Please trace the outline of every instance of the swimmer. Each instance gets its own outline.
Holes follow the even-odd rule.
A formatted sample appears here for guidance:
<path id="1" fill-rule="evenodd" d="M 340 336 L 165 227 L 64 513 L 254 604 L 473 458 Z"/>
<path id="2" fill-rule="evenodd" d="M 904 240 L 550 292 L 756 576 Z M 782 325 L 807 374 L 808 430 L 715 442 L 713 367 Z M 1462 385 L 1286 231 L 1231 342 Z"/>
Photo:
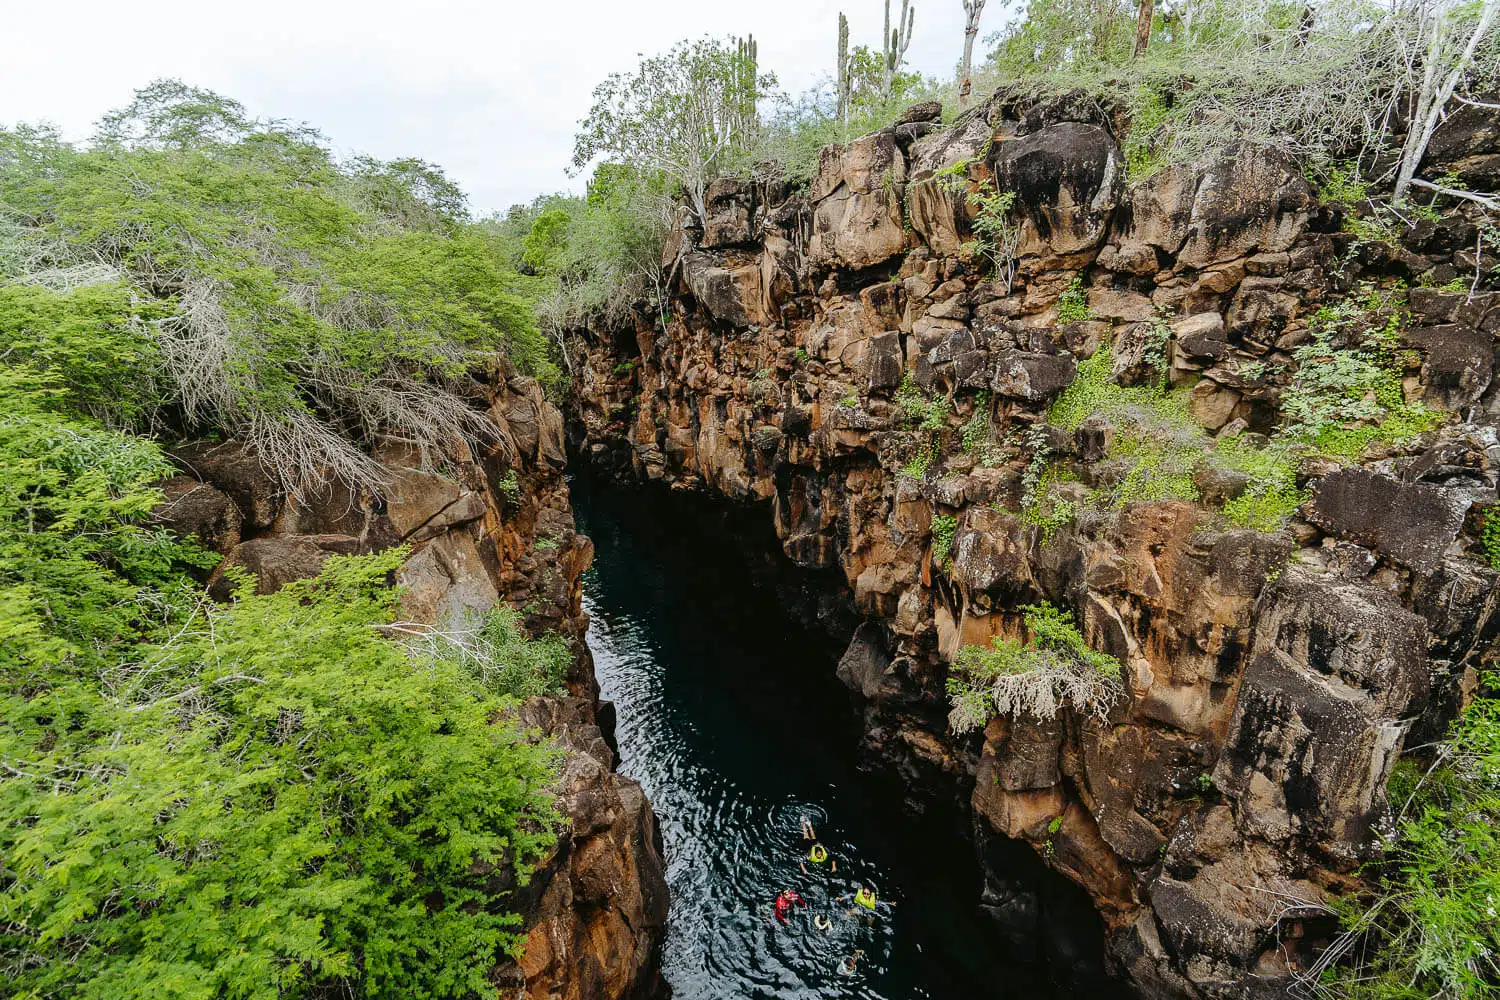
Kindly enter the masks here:
<path id="1" fill-rule="evenodd" d="M 812 821 L 805 815 L 800 819 L 801 832 L 804 840 L 811 841 L 816 841 L 816 836 Z"/>
<path id="2" fill-rule="evenodd" d="M 886 912 L 882 908 L 888 909 L 894 907 L 894 903 L 878 900 L 875 891 L 872 887 L 862 885 L 853 893 L 838 897 L 837 902 L 853 902 L 853 907 L 847 912 L 852 916 L 863 910 L 869 915 Z"/>
<path id="3" fill-rule="evenodd" d="M 840 965 L 838 969 L 839 974 L 846 977 L 851 977 L 855 975 L 856 971 L 856 964 L 859 959 L 864 953 L 861 949 L 856 949 L 853 953 L 845 958 Z"/>
<path id="4" fill-rule="evenodd" d="M 832 921 L 826 914 L 820 913 L 814 916 L 814 925 L 817 930 L 827 933 L 832 927 Z"/>
<path id="5" fill-rule="evenodd" d="M 787 918 L 793 905 L 805 907 L 809 904 L 793 889 L 785 889 L 777 896 L 773 906 L 773 916 L 784 925 L 788 922 Z"/>
<path id="6" fill-rule="evenodd" d="M 837 872 L 837 862 L 832 860 L 829 852 L 823 845 L 815 842 L 810 850 L 806 860 L 815 866 L 829 864 L 833 873 Z M 799 861 L 799 867 L 805 875 L 809 872 L 805 863 Z"/>

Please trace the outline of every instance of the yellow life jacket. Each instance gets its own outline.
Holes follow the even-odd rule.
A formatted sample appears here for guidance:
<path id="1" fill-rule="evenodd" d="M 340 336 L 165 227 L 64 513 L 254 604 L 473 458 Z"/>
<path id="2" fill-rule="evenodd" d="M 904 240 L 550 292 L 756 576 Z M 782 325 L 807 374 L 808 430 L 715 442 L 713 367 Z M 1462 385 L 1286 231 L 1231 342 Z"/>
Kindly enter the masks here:
<path id="1" fill-rule="evenodd" d="M 861 888 L 856 891 L 855 898 L 855 902 L 860 906 L 872 911 L 876 910 L 876 896 L 873 890 L 866 888 Z"/>
<path id="2" fill-rule="evenodd" d="M 815 864 L 822 863 L 828 860 L 828 851 L 820 844 L 815 844 L 811 849 L 809 855 L 809 860 Z"/>

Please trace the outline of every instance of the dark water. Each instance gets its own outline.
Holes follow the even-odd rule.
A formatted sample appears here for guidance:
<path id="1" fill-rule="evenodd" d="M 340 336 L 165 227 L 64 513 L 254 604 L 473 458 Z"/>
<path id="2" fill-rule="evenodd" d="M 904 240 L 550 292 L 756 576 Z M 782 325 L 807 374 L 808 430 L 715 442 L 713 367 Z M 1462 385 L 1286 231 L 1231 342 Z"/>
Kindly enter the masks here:
<path id="1" fill-rule="evenodd" d="M 589 635 L 603 695 L 616 704 L 622 770 L 640 781 L 653 802 L 663 831 L 672 905 L 663 957 L 665 977 L 679 1000 L 808 997 L 941 998 L 1100 996 L 1096 991 L 1059 990 L 1053 983 L 1077 978 L 1056 965 L 1074 963 L 1034 941 L 1003 937 L 979 906 L 983 878 L 958 814 L 915 818 L 901 812 L 899 791 L 858 768 L 859 715 L 832 671 L 840 652 L 826 636 L 800 628 L 770 593 L 752 586 L 730 543 L 687 515 L 677 498 L 579 482 L 573 488 L 581 528 L 595 540 L 598 557 L 585 582 Z M 839 865 L 837 874 L 798 870 L 808 848 L 798 829 L 806 816 Z M 871 921 L 834 901 L 864 881 L 894 906 Z M 771 918 L 771 902 L 782 888 L 796 888 L 810 903 L 784 927 Z M 853 978 L 837 973 L 843 958 L 861 951 Z M 832 928 L 821 932 L 813 922 L 819 913 L 830 918 Z"/>

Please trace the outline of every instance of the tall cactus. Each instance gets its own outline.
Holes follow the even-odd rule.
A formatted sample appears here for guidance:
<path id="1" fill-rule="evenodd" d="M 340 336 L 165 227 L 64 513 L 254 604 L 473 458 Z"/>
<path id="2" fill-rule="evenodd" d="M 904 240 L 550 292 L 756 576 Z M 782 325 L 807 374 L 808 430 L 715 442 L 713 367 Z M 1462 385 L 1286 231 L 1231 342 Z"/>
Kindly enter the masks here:
<path id="1" fill-rule="evenodd" d="M 758 128 L 758 44 L 752 35 L 745 38 L 736 38 L 734 87 L 737 100 L 733 104 L 738 121 L 736 132 L 747 145 Z"/>
<path id="2" fill-rule="evenodd" d="M 847 17 L 841 11 L 838 16 L 837 87 L 837 116 L 842 128 L 846 128 L 852 91 L 852 69 L 848 48 L 849 31 Z"/>
<path id="3" fill-rule="evenodd" d="M 885 0 L 885 23 L 883 37 L 883 57 L 882 95 L 888 98 L 892 95 L 893 85 L 896 73 L 904 62 L 906 51 L 910 43 L 914 13 L 909 0 L 902 0 L 902 9 L 895 28 L 891 27 L 890 16 L 891 0 Z"/>

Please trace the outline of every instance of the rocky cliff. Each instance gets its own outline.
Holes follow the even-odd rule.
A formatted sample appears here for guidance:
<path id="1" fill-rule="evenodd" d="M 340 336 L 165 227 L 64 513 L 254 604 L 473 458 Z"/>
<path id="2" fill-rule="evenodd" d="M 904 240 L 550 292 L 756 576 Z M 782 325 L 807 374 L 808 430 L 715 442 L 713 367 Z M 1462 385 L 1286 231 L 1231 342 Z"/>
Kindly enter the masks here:
<path id="1" fill-rule="evenodd" d="M 668 243 L 669 299 L 627 321 L 574 331 L 570 433 L 582 454 L 615 474 L 709 492 L 763 510 L 795 564 L 839 579 L 861 620 L 837 672 L 866 699 L 866 738 L 874 758 L 905 775 L 913 797 L 958 794 L 971 805 L 978 838 L 1020 838 L 1087 890 L 1106 921 L 1109 956 L 1144 996 L 1279 996 L 1333 924 L 1325 902 L 1351 889 L 1387 826 L 1386 779 L 1407 741 L 1441 733 L 1500 633 L 1496 573 L 1480 556 L 1481 511 L 1497 503 L 1500 403 L 1494 380 L 1500 295 L 1484 290 L 1492 258 L 1475 259 L 1477 226 L 1458 211 L 1378 241 L 1346 231 L 1343 209 L 1319 205 L 1298 167 L 1275 151 L 1240 147 L 1127 182 L 1123 114 L 1084 95 L 1000 94 L 943 128 L 934 107 L 917 107 L 894 126 L 823 153 L 818 175 L 803 189 L 773 177 L 715 182 L 702 224 L 685 213 Z M 1123 663 L 1123 693 L 1104 718 L 1066 709 L 1054 718 L 994 717 L 979 737 L 950 731 L 945 683 L 960 648 L 1024 633 L 1019 608 L 1042 599 L 1071 610 L 1091 645 Z M 1287 517 L 1242 517 L 1272 489 L 1218 454 L 1293 454 Z M 980 191 L 1014 193 L 1014 253 L 985 255 L 969 245 Z M 1366 427 L 1353 447 L 1276 450 L 1295 414 L 1327 403 L 1343 429 Z M 1380 323 L 1386 409 L 1329 374 L 1370 345 Z M 1153 421 L 1125 390 L 1167 379 L 1182 422 L 1158 429 L 1147 462 L 1139 429 Z M 1433 145 L 1480 171 L 1500 153 L 1482 122 Z M 1441 413 L 1396 434 L 1395 413 L 1421 399 Z M 985 872 L 989 900 L 1004 896 L 1005 872 Z M 1085 389 L 1126 405 L 1091 407 Z"/>
<path id="2" fill-rule="evenodd" d="M 404 588 L 402 607 L 409 622 L 436 624 L 507 601 L 521 612 L 532 636 L 552 631 L 567 638 L 574 653 L 565 696 L 529 699 L 518 712 L 521 723 L 565 750 L 555 793 L 567 827 L 525 887 L 498 875 L 493 886 L 497 904 L 523 914 L 527 935 L 524 955 L 497 967 L 494 977 L 508 995 L 588 1000 L 653 996 L 657 981 L 656 950 L 666 918 L 667 893 L 654 814 L 636 782 L 614 772 L 615 759 L 598 716 L 598 691 L 584 635 L 580 577 L 592 560 L 592 543 L 576 532 L 565 480 L 562 417 L 531 379 L 495 371 L 486 403 L 495 439 L 483 453 L 456 441 L 437 467 L 400 442 L 385 441 L 374 450 L 389 479 L 383 495 L 375 496 L 333 482 L 299 500 L 287 497 L 258 456 L 234 442 L 183 445 L 173 453 L 184 474 L 166 482 L 158 519 L 180 533 L 195 535 L 225 557 L 209 582 L 210 592 L 225 597 L 231 566 L 252 572 L 262 593 L 316 573 L 331 553 L 367 553 L 403 543 L 412 549 L 394 581 Z"/>

